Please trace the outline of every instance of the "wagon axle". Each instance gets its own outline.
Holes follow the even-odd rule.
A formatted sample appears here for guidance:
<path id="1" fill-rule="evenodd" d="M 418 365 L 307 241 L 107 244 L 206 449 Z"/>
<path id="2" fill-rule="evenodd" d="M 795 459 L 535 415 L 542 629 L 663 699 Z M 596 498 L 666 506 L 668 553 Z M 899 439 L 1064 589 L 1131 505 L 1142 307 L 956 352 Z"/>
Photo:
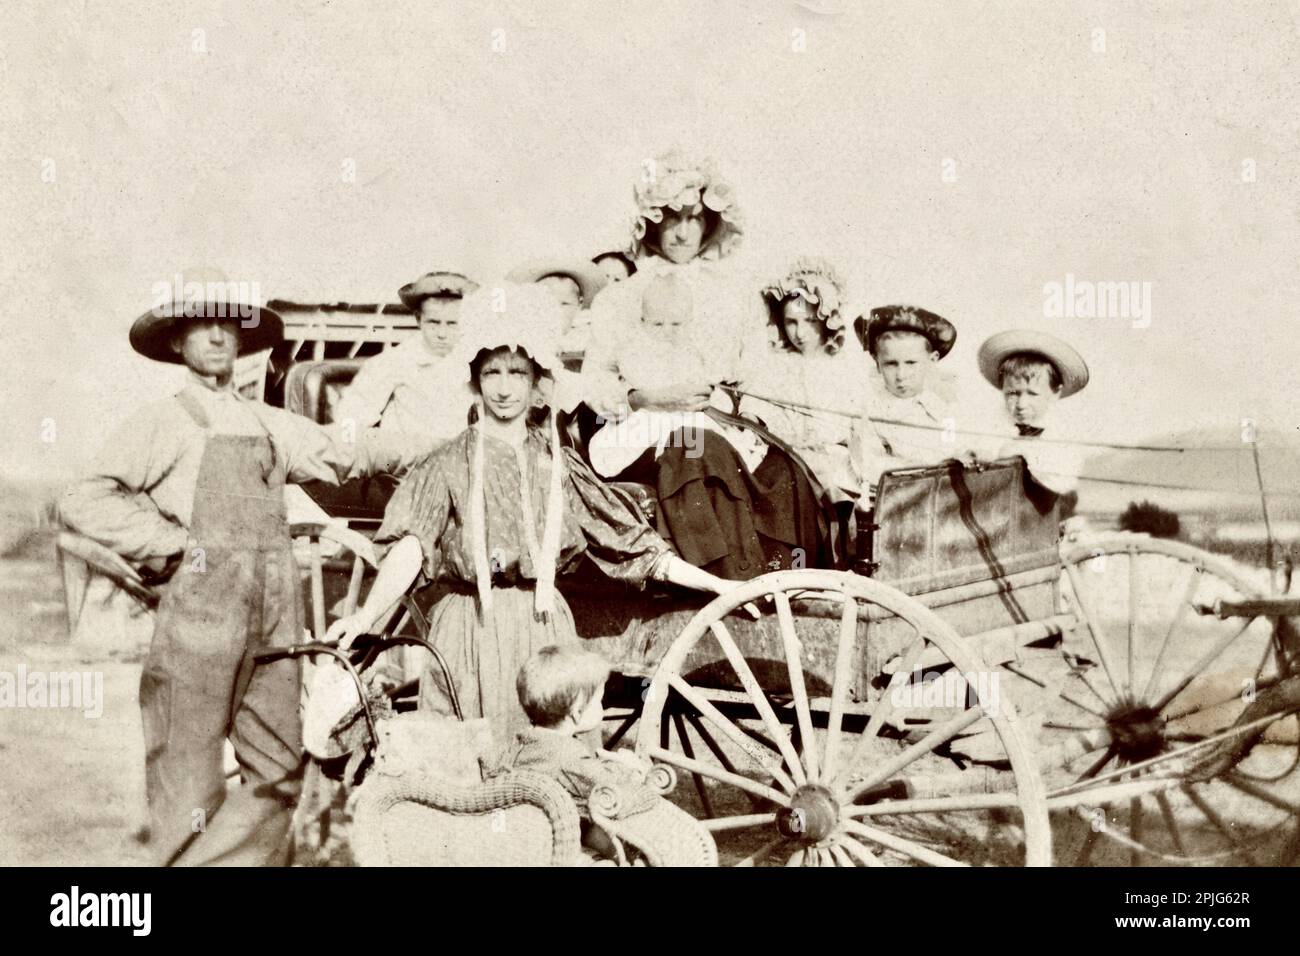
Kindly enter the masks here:
<path id="1" fill-rule="evenodd" d="M 782 808 L 775 818 L 777 827 L 782 836 L 809 844 L 817 844 L 829 837 L 839 822 L 839 803 L 827 787 L 816 784 L 808 784 L 798 788 L 792 796 L 788 807 Z"/>
<path id="2" fill-rule="evenodd" d="M 1122 700 L 1106 714 L 1107 726 L 1111 734 L 1115 753 L 1123 763 L 1135 763 L 1152 758 L 1165 750 L 1165 722 L 1158 711 L 1147 705 L 1131 700 Z"/>

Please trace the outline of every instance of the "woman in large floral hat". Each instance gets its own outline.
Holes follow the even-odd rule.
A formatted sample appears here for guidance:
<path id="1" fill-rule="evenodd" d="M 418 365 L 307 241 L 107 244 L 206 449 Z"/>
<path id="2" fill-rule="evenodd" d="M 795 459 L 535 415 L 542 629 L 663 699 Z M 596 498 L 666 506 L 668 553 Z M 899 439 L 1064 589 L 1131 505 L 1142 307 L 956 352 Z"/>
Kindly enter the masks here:
<path id="1" fill-rule="evenodd" d="M 710 160 L 694 160 L 675 150 L 647 163 L 633 191 L 637 206 L 630 251 L 638 257 L 636 274 L 604 288 L 592 305 L 592 332 L 583 370 L 583 397 L 602 423 L 587 446 L 594 470 L 605 478 L 646 482 L 656 487 L 656 524 L 687 561 L 728 578 L 747 579 L 776 568 L 819 564 L 825 549 L 820 504 L 808 475 L 785 453 L 736 424 L 734 398 L 727 388 L 741 383 L 766 350 L 764 322 L 752 292 L 755 285 L 733 258 L 742 238 L 742 221 L 732 189 Z"/>
<path id="2" fill-rule="evenodd" d="M 733 585 L 683 562 L 628 504 L 609 490 L 574 452 L 560 447 L 553 414 L 538 426 L 531 414 L 539 380 L 558 366 L 556 355 L 559 307 L 550 291 L 534 285 L 508 284 L 476 291 L 464 299 L 460 313 L 462 336 L 454 356 L 466 369 L 475 398 L 476 422 L 413 469 L 390 501 L 376 542 L 390 544 L 366 601 L 356 613 L 334 623 L 328 637 L 346 642 L 370 629 L 419 576 L 445 583 L 451 590 L 433 607 L 429 625 L 449 666 L 465 717 L 488 717 L 499 734 L 520 729 L 524 716 L 514 686 L 521 665 L 540 647 L 578 641 L 570 609 L 554 587 L 556 573 L 572 566 L 584 551 L 608 575 L 641 585 L 650 578 L 718 594 Z M 441 673 L 431 668 L 421 679 L 421 706 L 437 713 L 453 713 Z"/>
<path id="3" fill-rule="evenodd" d="M 869 398 L 870 365 L 843 313 L 846 284 L 829 260 L 807 257 L 795 260 L 783 278 L 763 288 L 761 295 L 768 314 L 769 351 L 763 362 L 756 364 L 749 385 L 750 394 L 742 401 L 742 411 L 763 421 L 773 433 L 784 440 L 809 465 L 833 501 L 855 501 L 861 491 L 849 458 L 856 424 Z"/>

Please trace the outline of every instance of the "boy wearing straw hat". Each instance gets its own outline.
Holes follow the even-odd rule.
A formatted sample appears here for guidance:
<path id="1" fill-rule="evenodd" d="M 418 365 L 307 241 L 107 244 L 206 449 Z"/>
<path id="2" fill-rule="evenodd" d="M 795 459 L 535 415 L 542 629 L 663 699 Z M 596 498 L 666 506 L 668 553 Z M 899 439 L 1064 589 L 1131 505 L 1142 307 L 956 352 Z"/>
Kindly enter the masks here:
<path id="1" fill-rule="evenodd" d="M 191 300 L 161 304 L 135 321 L 129 334 L 133 348 L 148 359 L 187 366 L 189 379 L 180 393 L 139 410 L 104 447 L 87 477 L 68 488 L 59 504 L 64 523 L 166 581 L 140 685 L 151 845 L 156 863 L 256 865 L 282 863 L 292 804 L 300 787 L 299 669 L 293 660 L 255 668 L 254 653 L 302 641 L 300 582 L 285 515 L 284 484 L 312 479 L 333 482 L 408 465 L 432 448 L 413 449 L 410 458 L 372 431 L 347 444 L 311 420 L 243 398 L 233 386 L 236 355 L 269 349 L 282 339 L 283 322 L 272 310 L 236 303 Z M 227 796 L 222 750 L 229 738 L 239 761 L 243 786 Z"/>
<path id="2" fill-rule="evenodd" d="M 538 260 L 523 264 L 511 270 L 506 277 L 507 281 L 524 284 L 536 283 L 552 293 L 561 307 L 561 326 L 559 330 L 558 350 L 562 356 L 585 354 L 590 333 L 590 315 L 588 311 L 596 295 L 609 281 L 601 267 L 583 260 L 558 258 Z"/>
<path id="3" fill-rule="evenodd" d="M 457 417 L 454 408 L 463 408 L 465 393 L 458 374 L 448 378 L 449 366 L 446 359 L 459 337 L 458 313 L 461 299 L 478 285 L 460 273 L 442 271 L 429 273 L 399 289 L 399 298 L 419 320 L 420 333 L 364 362 L 345 392 L 334 415 L 335 423 L 350 423 L 355 430 L 379 424 L 382 429 L 417 435 L 430 434 L 437 441 L 447 440 L 464 428 L 464 416 Z"/>
<path id="4" fill-rule="evenodd" d="M 1043 439 L 1057 401 L 1080 392 L 1089 382 L 1089 370 L 1079 353 L 1063 341 L 1047 333 L 1025 330 L 1012 330 L 993 335 L 981 345 L 978 356 L 981 374 L 1002 393 L 1007 421 L 1012 427 L 997 453 L 996 458 L 1023 456 L 1032 479 L 1059 496 L 1076 490 L 1082 462 L 1072 446 Z"/>

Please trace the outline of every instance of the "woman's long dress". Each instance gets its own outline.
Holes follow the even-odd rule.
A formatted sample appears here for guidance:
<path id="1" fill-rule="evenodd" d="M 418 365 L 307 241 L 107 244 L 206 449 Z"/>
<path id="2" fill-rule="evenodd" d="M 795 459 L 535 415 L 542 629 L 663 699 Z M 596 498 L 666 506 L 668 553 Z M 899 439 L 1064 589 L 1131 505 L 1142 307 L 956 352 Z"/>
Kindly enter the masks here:
<path id="1" fill-rule="evenodd" d="M 811 469 L 833 501 L 856 501 L 861 492 L 861 477 L 854 470 L 851 453 L 865 414 L 870 411 L 870 382 L 876 371 L 855 341 L 849 339 L 837 354 L 804 356 L 796 352 L 772 350 L 761 364 L 757 365 L 750 379 L 751 395 L 743 399 L 740 412 L 758 418 L 774 434 L 785 441 Z M 779 401 L 770 402 L 756 396 L 769 396 Z"/>
<path id="2" fill-rule="evenodd" d="M 828 559 L 820 502 L 806 474 L 780 449 L 763 445 L 742 429 L 730 428 L 698 413 L 684 429 L 677 425 L 683 413 L 647 411 L 629 416 L 628 392 L 686 382 L 745 383 L 754 361 L 767 351 L 766 320 L 753 282 L 746 282 L 729 262 L 697 259 L 681 266 L 655 257 L 641 262 L 636 275 L 602 290 L 592 307 L 592 338 L 582 372 L 585 401 L 618 436 L 602 452 L 620 451 L 626 464 L 619 473 L 607 466 L 606 477 L 645 481 L 656 487 L 658 527 L 685 560 L 727 579 L 749 579 L 771 569 L 824 565 Z M 642 325 L 642 297 L 650 283 L 669 274 L 688 285 L 695 310 L 672 349 L 649 350 Z M 714 390 L 714 406 L 733 404 L 722 390 Z M 646 427 L 643 418 L 655 419 L 661 427 Z"/>
<path id="3" fill-rule="evenodd" d="M 543 620 L 534 615 L 535 570 L 524 522 L 531 521 L 534 540 L 542 540 L 552 461 L 548 436 L 530 427 L 521 450 L 489 435 L 484 440 L 484 488 L 488 555 L 493 577 L 492 607 L 480 621 L 471 535 L 467 529 L 475 432 L 472 427 L 428 457 L 410 473 L 391 499 L 375 541 L 385 544 L 413 534 L 420 540 L 425 555 L 423 574 L 430 581 L 444 582 L 452 589 L 434 605 L 430 618 L 430 635 L 447 662 L 464 717 L 487 717 L 498 734 L 515 732 L 527 724 L 516 693 L 516 677 L 523 663 L 543 646 L 578 642 L 571 611 L 557 590 L 554 611 Z M 572 451 L 565 450 L 563 490 L 565 507 L 557 572 L 573 566 L 584 551 L 609 576 L 642 586 L 671 551 L 663 539 L 632 509 L 608 489 Z M 445 681 L 438 668 L 430 668 L 421 679 L 421 708 L 448 715 L 453 713 Z M 526 473 L 531 495 L 527 512 L 521 507 L 521 478 Z"/>

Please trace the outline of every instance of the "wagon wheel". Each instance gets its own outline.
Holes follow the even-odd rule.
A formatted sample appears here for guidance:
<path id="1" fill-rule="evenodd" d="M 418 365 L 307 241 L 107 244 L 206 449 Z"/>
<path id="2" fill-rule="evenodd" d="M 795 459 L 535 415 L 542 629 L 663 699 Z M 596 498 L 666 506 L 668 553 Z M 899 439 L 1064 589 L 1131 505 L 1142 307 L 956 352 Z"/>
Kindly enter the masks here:
<path id="1" fill-rule="evenodd" d="M 1058 864 L 1170 864 L 1287 862 L 1300 848 L 1300 722 L 1296 678 L 1269 620 L 1262 618 L 1218 618 L 1207 612 L 1217 600 L 1236 601 L 1263 596 L 1261 590 L 1231 564 L 1180 543 L 1119 534 L 1072 546 L 1063 554 L 1063 598 L 1082 625 L 1064 641 L 1066 669 L 1034 667 L 1029 661 L 1008 665 L 1041 698 L 1037 708 L 1013 690 L 1025 723 L 1042 722 L 1038 748 L 1053 802 L 1066 805 L 1075 821 L 1057 832 Z"/>
<path id="2" fill-rule="evenodd" d="M 796 569 L 763 575 L 714 600 L 695 615 L 668 649 L 647 689 L 636 745 L 639 754 L 678 768 L 682 800 L 691 797 L 685 778 L 693 777 L 701 799 L 690 807 L 714 835 L 722 862 L 735 864 L 850 865 L 1011 863 L 1046 866 L 1050 861 L 1050 831 L 1042 781 L 1006 701 L 987 685 L 989 672 L 978 655 L 934 613 L 890 586 L 845 572 Z M 947 751 L 955 737 L 990 729 L 1000 742 L 1007 771 L 965 773 Z M 937 650 L 945 660 L 925 685 L 912 677 L 920 654 Z M 893 662 L 894 681 L 864 672 L 864 660 L 879 660 L 884 654 Z M 765 613 L 757 623 L 735 612 L 748 602 L 759 602 Z M 891 638 L 873 636 L 886 626 Z"/>

